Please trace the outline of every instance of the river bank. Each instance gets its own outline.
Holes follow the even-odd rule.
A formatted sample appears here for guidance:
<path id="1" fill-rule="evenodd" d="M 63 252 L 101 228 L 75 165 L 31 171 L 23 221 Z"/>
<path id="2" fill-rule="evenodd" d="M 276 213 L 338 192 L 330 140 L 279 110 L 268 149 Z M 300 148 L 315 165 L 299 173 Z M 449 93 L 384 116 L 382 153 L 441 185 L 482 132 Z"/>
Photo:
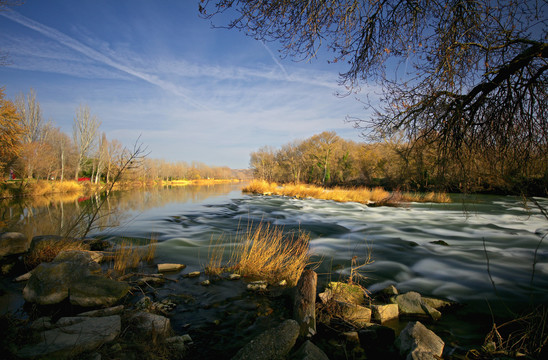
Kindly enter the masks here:
<path id="1" fill-rule="evenodd" d="M 456 309 L 455 302 L 425 297 L 415 292 L 400 293 L 392 285 L 370 296 L 364 287 L 339 281 L 316 285 L 316 273 L 307 269 L 297 284 L 290 286 L 284 281 L 271 282 L 243 276 L 238 273 L 219 273 L 212 275 L 204 271 L 187 271 L 185 264 L 159 264 L 143 262 L 121 271 L 111 263 L 113 243 L 91 239 L 74 241 L 88 245 L 89 250 L 63 250 L 50 262 L 40 264 L 30 273 L 24 273 L 24 265 L 19 262 L 26 252 L 54 239 L 42 236 L 28 240 L 21 234 L 7 233 L 2 235 L 4 283 L 9 280 L 13 297 L 23 298 L 23 305 L 3 317 L 12 326 L 4 330 L 4 358 L 92 358 L 100 355 L 102 359 L 123 358 L 189 359 L 260 358 L 253 350 L 253 341 L 262 343 L 266 350 L 285 348 L 283 356 L 290 353 L 300 359 L 310 352 L 317 354 L 315 358 L 342 358 L 346 353 L 357 359 L 387 358 L 401 359 L 417 349 L 412 340 L 417 336 L 426 336 L 437 344 L 434 349 L 420 349 L 437 356 L 455 359 L 465 355 L 469 349 L 450 344 L 443 354 L 444 341 L 421 324 L 430 326 L 443 317 L 439 309 Z M 213 287 L 223 287 L 231 293 L 223 299 L 202 302 L 192 295 L 209 290 Z M 210 313 L 202 324 L 178 324 L 177 315 L 186 311 Z M 67 339 L 60 336 L 77 330 L 81 334 L 92 333 L 73 344 L 66 346 Z M 188 289 L 183 293 L 172 293 L 170 287 L 174 282 Z M 95 334 L 100 327 L 102 336 Z"/>

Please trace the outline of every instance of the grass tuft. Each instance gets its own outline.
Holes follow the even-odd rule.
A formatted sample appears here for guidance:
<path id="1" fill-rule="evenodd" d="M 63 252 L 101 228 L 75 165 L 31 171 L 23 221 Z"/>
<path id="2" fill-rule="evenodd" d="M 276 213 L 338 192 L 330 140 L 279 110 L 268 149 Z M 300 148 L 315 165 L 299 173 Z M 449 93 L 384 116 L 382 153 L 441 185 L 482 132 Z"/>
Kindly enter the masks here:
<path id="1" fill-rule="evenodd" d="M 209 255 L 209 263 L 206 268 L 207 273 L 211 275 L 217 275 L 227 270 L 231 270 L 244 276 L 268 281 L 270 283 L 276 283 L 285 279 L 290 287 L 296 284 L 309 259 L 309 234 L 302 231 L 288 233 L 284 233 L 283 228 L 263 223 L 255 227 L 251 225 L 242 233 L 238 235 L 238 241 L 230 254 L 230 258 L 223 267 L 222 263 L 225 246 L 215 246 Z"/>
<path id="2" fill-rule="evenodd" d="M 118 248 L 114 251 L 113 258 L 113 268 L 118 274 L 122 275 L 129 269 L 135 269 L 143 262 L 149 262 L 154 259 L 156 239 L 152 237 L 148 245 L 144 246 L 137 246 L 128 241 L 123 241 Z"/>

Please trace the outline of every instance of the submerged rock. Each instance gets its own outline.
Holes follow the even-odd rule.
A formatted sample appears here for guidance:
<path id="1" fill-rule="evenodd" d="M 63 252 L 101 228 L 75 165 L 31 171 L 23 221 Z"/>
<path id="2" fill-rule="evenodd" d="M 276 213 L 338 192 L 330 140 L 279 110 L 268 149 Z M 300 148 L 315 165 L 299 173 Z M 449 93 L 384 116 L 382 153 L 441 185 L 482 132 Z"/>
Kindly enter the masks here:
<path id="1" fill-rule="evenodd" d="M 242 348 L 238 352 L 233 358 L 236 360 L 260 360 L 285 359 L 286 356 L 294 346 L 299 334 L 299 324 L 294 320 L 290 319 L 285 321 L 275 328 L 267 330 L 259 335 L 249 343 Z"/>
<path id="2" fill-rule="evenodd" d="M 400 354 L 406 357 L 407 360 L 436 360 L 440 358 L 442 354 L 444 346 L 444 343 L 435 333 L 428 329 L 422 324 L 422 323 L 418 322 L 411 322 L 404 328 L 395 342 L 396 347 L 400 350 Z"/>
<path id="3" fill-rule="evenodd" d="M 57 359 L 74 358 L 83 352 L 95 349 L 113 340 L 120 334 L 121 326 L 121 318 L 117 315 L 103 317 L 89 317 L 61 318 L 57 323 L 56 328 L 42 332 L 39 337 L 40 341 L 39 343 L 27 345 L 18 350 L 16 354 L 22 358 L 53 358 Z"/>

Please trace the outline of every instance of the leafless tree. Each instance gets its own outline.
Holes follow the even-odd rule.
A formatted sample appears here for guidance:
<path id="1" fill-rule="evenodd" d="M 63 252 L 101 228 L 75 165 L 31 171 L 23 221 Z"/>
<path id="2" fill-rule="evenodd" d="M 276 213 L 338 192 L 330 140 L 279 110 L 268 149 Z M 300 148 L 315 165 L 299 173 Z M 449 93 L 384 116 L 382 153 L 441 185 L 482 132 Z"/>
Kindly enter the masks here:
<path id="1" fill-rule="evenodd" d="M 386 136 L 403 131 L 412 145 L 418 138 L 437 146 L 440 159 L 469 162 L 471 157 L 488 150 L 498 154 L 502 169 L 516 162 L 524 176 L 540 159 L 546 168 L 548 148 L 547 94 L 548 46 L 548 20 L 546 14 L 548 3 L 544 0 L 335 0 L 300 1 L 279 0 L 210 0 L 199 5 L 202 16 L 211 19 L 232 19 L 227 23 L 214 25 L 239 29 L 260 40 L 281 42 L 283 55 L 305 60 L 322 54 L 329 57 L 329 62 L 346 62 L 349 66 L 340 76 L 340 82 L 350 92 L 359 90 L 360 85 L 376 82 L 382 89 L 381 103 L 364 101 L 376 114 L 369 119 L 348 119 L 368 131 L 373 130 Z"/>
<path id="2" fill-rule="evenodd" d="M 77 110 L 73 125 L 73 140 L 76 147 L 78 156 L 77 158 L 75 178 L 77 180 L 84 160 L 92 150 L 100 123 L 95 115 L 91 115 L 89 107 L 86 105 L 80 105 Z"/>

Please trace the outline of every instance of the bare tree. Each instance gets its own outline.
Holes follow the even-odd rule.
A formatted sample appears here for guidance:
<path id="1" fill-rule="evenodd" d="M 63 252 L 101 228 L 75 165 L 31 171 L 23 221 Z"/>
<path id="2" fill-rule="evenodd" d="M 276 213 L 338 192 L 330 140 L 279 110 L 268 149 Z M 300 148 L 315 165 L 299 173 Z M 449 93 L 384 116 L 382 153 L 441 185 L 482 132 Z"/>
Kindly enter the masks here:
<path id="1" fill-rule="evenodd" d="M 306 59 L 322 54 L 331 54 L 329 62 L 346 62 L 349 68 L 339 77 L 350 93 L 366 83 L 377 82 L 382 89 L 381 103 L 365 102 L 376 114 L 371 119 L 351 119 L 357 126 L 376 131 L 387 136 L 404 130 L 411 144 L 418 138 L 437 146 L 439 158 L 450 158 L 464 163 L 477 154 L 488 150 L 498 153 L 505 164 L 516 163 L 523 175 L 548 153 L 547 89 L 548 51 L 547 0 L 346 0 L 330 1 L 250 0 L 210 0 L 199 6 L 202 16 L 210 19 L 222 13 L 232 19 L 224 26 L 242 30 L 256 39 L 281 42 L 283 55 Z"/>
<path id="2" fill-rule="evenodd" d="M 77 158 L 75 178 L 77 180 L 84 160 L 92 150 L 100 123 L 95 115 L 91 116 L 89 107 L 86 105 L 80 105 L 77 110 L 73 125 L 73 140 L 76 147 L 78 156 Z"/>

